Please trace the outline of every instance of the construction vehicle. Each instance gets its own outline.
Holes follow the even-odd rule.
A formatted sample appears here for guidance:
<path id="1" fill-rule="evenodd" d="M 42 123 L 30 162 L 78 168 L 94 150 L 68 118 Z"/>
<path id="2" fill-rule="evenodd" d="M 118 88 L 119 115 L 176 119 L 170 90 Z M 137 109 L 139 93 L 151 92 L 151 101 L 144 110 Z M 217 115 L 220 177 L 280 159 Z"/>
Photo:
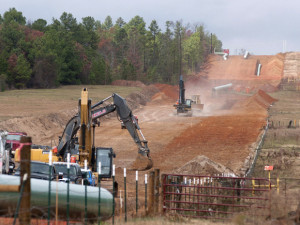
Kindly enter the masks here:
<path id="1" fill-rule="evenodd" d="M 202 104 L 200 99 L 200 95 L 193 95 L 191 96 L 192 102 L 192 110 L 195 111 L 199 111 L 199 112 L 203 111 L 204 105 L 205 104 Z"/>
<path id="2" fill-rule="evenodd" d="M 123 123 L 138 147 L 138 155 L 136 160 L 133 165 L 136 165 L 136 168 L 131 168 L 135 170 L 149 170 L 153 165 L 150 155 L 150 151 L 147 144 L 148 142 L 145 138 L 134 116 L 128 106 L 125 99 L 115 93 L 93 105 L 91 105 L 91 99 L 88 98 L 88 91 L 85 87 L 81 93 L 81 99 L 79 99 L 78 108 L 78 113 L 68 121 L 62 135 L 59 139 L 59 143 L 57 147 L 52 150 L 55 161 L 67 161 L 67 153 L 74 157 L 75 155 L 77 161 L 82 168 L 86 159 L 89 168 L 94 172 L 97 172 L 99 160 L 104 159 L 105 162 L 109 161 L 112 162 L 111 158 L 115 156 L 111 148 L 107 149 L 99 147 L 95 147 L 95 129 L 96 125 L 100 126 L 99 118 L 115 111 L 117 112 L 118 116 Z M 41 148 L 34 151 L 33 150 L 31 158 L 34 159 L 40 158 L 40 161 L 45 161 L 49 159 L 49 150 Z M 113 99 L 113 103 L 102 106 L 102 104 L 111 98 Z M 77 135 L 78 131 L 80 131 L 79 141 Z M 108 174 L 111 174 L 111 164 Z M 105 159 L 105 156 L 111 159 Z M 104 162 L 100 164 L 104 166 Z M 142 141 L 140 138 L 141 135 Z"/>
<path id="3" fill-rule="evenodd" d="M 191 112 L 191 106 L 192 100 L 190 99 L 185 99 L 185 92 L 184 83 L 182 75 L 180 75 L 179 86 L 179 98 L 174 106 L 177 112 L 177 114 L 182 113 L 186 113 Z"/>
<path id="4" fill-rule="evenodd" d="M 185 99 L 185 92 L 184 83 L 182 75 L 180 75 L 179 86 L 179 98 L 177 102 L 173 106 L 175 107 L 177 114 L 183 114 L 192 115 L 192 105 L 195 105 L 197 109 L 202 111 L 203 109 L 203 104 L 201 104 L 200 97 L 199 95 L 193 95 L 193 99 Z"/>
<path id="5" fill-rule="evenodd" d="M 83 166 L 86 159 L 88 163 L 88 167 L 95 173 L 97 170 L 97 155 L 100 154 L 101 148 L 95 148 L 95 129 L 96 125 L 100 125 L 99 118 L 116 111 L 120 119 L 125 125 L 132 138 L 138 147 L 138 155 L 137 160 L 140 167 L 135 169 L 142 170 L 146 170 L 152 168 L 152 161 L 150 157 L 150 151 L 147 144 L 148 142 L 145 138 L 140 128 L 127 104 L 125 99 L 115 93 L 94 105 L 91 105 L 91 101 L 88 97 L 88 90 L 84 88 L 81 94 L 81 98 L 79 101 L 79 113 L 74 117 L 71 120 L 67 125 L 60 142 L 57 148 L 58 152 L 57 154 L 66 159 L 66 153 L 69 152 L 68 145 L 73 142 L 73 137 L 77 132 L 80 127 L 79 152 L 79 157 L 78 161 L 81 166 Z M 114 103 L 104 106 L 100 106 L 105 102 L 112 98 Z M 141 135 L 142 139 L 140 139 L 139 134 Z"/>

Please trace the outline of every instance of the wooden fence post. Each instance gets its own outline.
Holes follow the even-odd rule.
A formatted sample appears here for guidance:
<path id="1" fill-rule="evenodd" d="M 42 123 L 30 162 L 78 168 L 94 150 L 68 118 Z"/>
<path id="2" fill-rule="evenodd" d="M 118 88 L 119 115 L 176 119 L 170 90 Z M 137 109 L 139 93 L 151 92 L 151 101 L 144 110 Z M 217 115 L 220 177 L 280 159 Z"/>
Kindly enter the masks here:
<path id="1" fill-rule="evenodd" d="M 148 201 L 148 214 L 153 214 L 154 210 L 154 184 L 155 172 L 153 171 L 151 171 L 149 175 L 149 190 L 148 194 L 149 192 Z"/>
<path id="2" fill-rule="evenodd" d="M 31 137 L 27 137 L 23 136 L 20 141 L 21 145 L 20 156 L 21 154 L 21 168 L 20 173 L 21 187 L 23 183 L 23 178 L 26 173 L 27 175 L 27 180 L 25 184 L 24 189 L 23 196 L 20 204 L 19 223 L 21 224 L 30 225 L 31 214 L 30 210 L 31 206 L 30 201 L 31 203 L 31 186 L 30 177 L 31 171 L 30 167 L 31 153 Z"/>
<path id="3" fill-rule="evenodd" d="M 155 179 L 154 180 L 154 212 L 156 215 L 159 211 L 159 200 L 160 194 L 159 190 L 160 182 L 160 169 L 155 169 L 154 172 Z"/>

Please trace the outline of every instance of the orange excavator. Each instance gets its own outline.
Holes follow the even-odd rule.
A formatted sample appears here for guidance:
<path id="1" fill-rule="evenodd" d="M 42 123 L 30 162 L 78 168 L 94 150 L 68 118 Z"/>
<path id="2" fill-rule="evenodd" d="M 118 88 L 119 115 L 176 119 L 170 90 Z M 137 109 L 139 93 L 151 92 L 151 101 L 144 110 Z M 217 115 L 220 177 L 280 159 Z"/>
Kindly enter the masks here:
<path id="1" fill-rule="evenodd" d="M 60 139 L 59 145 L 57 147 L 57 156 L 62 157 L 63 161 L 66 161 L 67 154 L 76 155 L 78 163 L 83 167 L 85 160 L 88 162 L 88 166 L 95 172 L 97 171 L 97 162 L 99 151 L 99 149 L 95 147 L 95 129 L 96 125 L 100 125 L 99 118 L 115 111 L 117 112 L 118 116 L 127 129 L 136 144 L 138 148 L 138 155 L 135 162 L 132 164 L 137 167 L 131 169 L 138 170 L 148 170 L 154 165 L 150 156 L 150 151 L 147 144 L 148 142 L 145 138 L 135 118 L 127 104 L 125 99 L 115 93 L 93 105 L 91 103 L 91 99 L 88 98 L 88 91 L 85 87 L 81 93 L 81 99 L 79 99 L 78 110 L 78 114 L 69 120 Z M 79 146 L 77 151 L 75 146 L 78 141 L 76 134 L 80 130 Z M 113 103 L 103 106 L 103 103 L 110 99 L 114 100 Z"/>

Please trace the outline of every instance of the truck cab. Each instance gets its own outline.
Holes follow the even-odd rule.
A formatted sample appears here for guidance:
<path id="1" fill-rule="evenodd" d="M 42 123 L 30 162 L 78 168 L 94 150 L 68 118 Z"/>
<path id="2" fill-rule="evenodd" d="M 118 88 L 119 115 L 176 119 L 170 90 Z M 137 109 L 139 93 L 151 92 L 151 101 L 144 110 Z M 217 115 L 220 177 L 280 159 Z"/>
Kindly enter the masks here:
<path id="1" fill-rule="evenodd" d="M 53 162 L 53 164 L 58 174 L 59 174 L 63 175 L 63 179 L 62 177 L 59 181 L 65 182 L 69 182 L 75 184 L 81 184 L 82 182 L 82 175 L 80 166 L 76 163 L 70 163 L 70 180 L 68 180 L 67 173 L 67 162 Z"/>
<path id="2" fill-rule="evenodd" d="M 20 140 L 22 136 L 27 136 L 27 133 L 23 132 L 8 132 L 7 136 L 6 137 L 6 145 L 10 145 L 12 149 L 12 150 L 16 150 L 20 145 Z"/>
<path id="3" fill-rule="evenodd" d="M 10 154 L 13 159 L 16 150 L 20 145 L 20 141 L 22 136 L 27 136 L 27 133 L 23 132 L 8 132 L 7 136 L 6 137 L 5 145 L 5 149 L 10 151 Z"/>
<path id="4" fill-rule="evenodd" d="M 82 177 L 83 177 L 88 180 L 88 185 L 92 186 L 96 186 L 96 180 L 95 175 L 93 175 L 92 171 L 89 169 L 81 169 Z"/>

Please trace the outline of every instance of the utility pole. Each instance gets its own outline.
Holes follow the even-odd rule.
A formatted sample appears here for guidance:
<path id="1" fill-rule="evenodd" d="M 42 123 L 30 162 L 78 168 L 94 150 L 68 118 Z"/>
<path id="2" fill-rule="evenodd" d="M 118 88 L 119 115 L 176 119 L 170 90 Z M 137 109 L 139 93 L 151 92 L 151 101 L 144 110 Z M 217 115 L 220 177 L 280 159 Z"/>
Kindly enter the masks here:
<path id="1" fill-rule="evenodd" d="M 179 39 L 179 62 L 180 60 L 179 65 L 179 75 L 182 75 L 182 53 L 181 38 L 181 30 L 180 28 Z"/>
<path id="2" fill-rule="evenodd" d="M 213 50 L 212 43 L 212 32 L 211 35 L 211 47 L 210 52 L 212 55 Z"/>

